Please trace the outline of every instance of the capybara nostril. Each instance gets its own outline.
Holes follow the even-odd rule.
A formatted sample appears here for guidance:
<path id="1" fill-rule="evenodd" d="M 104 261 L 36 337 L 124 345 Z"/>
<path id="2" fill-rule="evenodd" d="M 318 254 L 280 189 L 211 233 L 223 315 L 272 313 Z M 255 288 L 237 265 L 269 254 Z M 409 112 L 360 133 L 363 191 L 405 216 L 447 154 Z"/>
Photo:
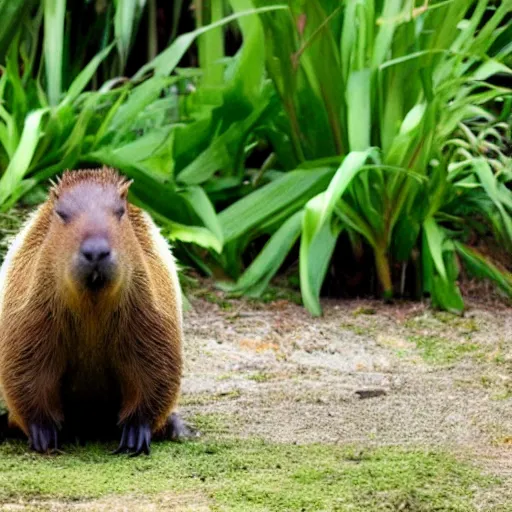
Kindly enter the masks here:
<path id="1" fill-rule="evenodd" d="M 110 245 L 107 239 L 103 237 L 93 236 L 95 237 L 90 237 L 83 241 L 81 245 L 80 250 L 82 256 L 87 262 L 92 263 L 99 263 L 104 261 L 108 259 L 111 255 L 111 250 Z"/>

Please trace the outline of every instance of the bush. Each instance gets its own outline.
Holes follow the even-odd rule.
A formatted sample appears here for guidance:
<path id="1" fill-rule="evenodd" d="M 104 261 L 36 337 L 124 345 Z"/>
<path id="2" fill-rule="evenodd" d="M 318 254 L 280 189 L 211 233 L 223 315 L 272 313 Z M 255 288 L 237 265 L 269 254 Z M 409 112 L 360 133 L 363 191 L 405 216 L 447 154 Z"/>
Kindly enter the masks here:
<path id="1" fill-rule="evenodd" d="M 458 312 L 464 308 L 457 282 L 461 260 L 478 276 L 492 279 L 512 296 L 512 275 L 476 251 L 469 241 L 490 232 L 507 252 L 512 249 L 512 170 L 509 145 L 512 96 L 504 78 L 510 77 L 511 1 L 459 0 L 416 3 L 403 0 L 290 0 L 286 6 L 265 0 L 229 0 L 229 14 L 223 1 L 196 5 L 196 30 L 181 35 L 128 79 L 113 76 L 125 68 L 142 12 L 135 9 L 137 2 L 118 2 L 104 21 L 105 44 L 94 58 L 73 77 L 63 75 L 65 20 L 65 2 L 47 1 L 45 12 L 25 12 L 32 3 L 2 0 L 0 13 L 18 4 L 10 19 L 27 19 L 10 45 L 6 43 L 14 25 L 0 33 L 0 53 L 8 56 L 0 84 L 4 105 L 0 113 L 1 168 L 0 201 L 4 210 L 62 168 L 88 164 L 111 164 L 136 179 L 132 199 L 152 212 L 171 239 L 183 242 L 177 249 L 182 258 L 208 273 L 232 278 L 221 286 L 234 293 L 260 296 L 300 239 L 299 264 L 302 299 L 312 314 L 320 314 L 319 294 L 339 239 L 350 240 L 350 249 L 356 256 L 369 247 L 382 294 L 388 298 L 414 285 L 421 296 L 430 295 L 435 306 Z M 232 57 L 228 56 L 223 32 L 236 22 L 243 42 Z M 41 19 L 47 29 L 44 37 L 46 81 L 36 74 Z M 198 68 L 177 67 L 198 37 Z M 245 269 L 243 260 L 256 241 L 261 249 Z M 150 25 L 155 19 L 156 1 L 148 1 L 145 12 Z M 84 92 L 89 81 L 107 80 L 96 90 Z M 155 37 L 149 29 L 147 47 L 155 55 Z M 117 39 L 117 54 L 107 36 L 112 27 Z M 404 272 L 407 264 L 414 269 L 413 276 Z"/>

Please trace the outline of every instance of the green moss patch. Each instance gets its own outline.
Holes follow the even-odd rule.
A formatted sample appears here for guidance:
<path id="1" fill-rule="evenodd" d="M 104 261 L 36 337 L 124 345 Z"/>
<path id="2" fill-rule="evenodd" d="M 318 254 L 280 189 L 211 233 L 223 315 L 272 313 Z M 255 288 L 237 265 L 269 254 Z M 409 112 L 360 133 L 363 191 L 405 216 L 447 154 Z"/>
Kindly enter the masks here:
<path id="1" fill-rule="evenodd" d="M 449 340 L 445 338 L 437 336 L 416 336 L 408 336 L 408 341 L 414 343 L 419 350 L 422 356 L 427 362 L 441 364 L 446 364 L 455 362 L 461 359 L 466 355 L 471 354 L 475 355 L 480 349 L 479 345 L 465 341 L 455 340 Z"/>
<path id="2" fill-rule="evenodd" d="M 152 456 L 134 459 L 108 455 L 108 449 L 115 446 L 93 445 L 84 448 L 69 447 L 62 456 L 43 457 L 28 453 L 24 443 L 11 443 L 0 446 L 0 503 L 33 499 L 82 500 L 129 494 L 158 498 L 159 493 L 195 493 L 208 497 L 215 510 L 287 511 L 292 510 L 348 510 L 352 511 L 387 510 L 429 511 L 472 511 L 475 491 L 497 484 L 496 479 L 481 475 L 477 470 L 443 453 L 387 447 L 365 451 L 358 448 L 333 446 L 272 444 L 255 440 L 220 442 L 203 441 L 183 444 L 161 443 L 154 446 Z"/>

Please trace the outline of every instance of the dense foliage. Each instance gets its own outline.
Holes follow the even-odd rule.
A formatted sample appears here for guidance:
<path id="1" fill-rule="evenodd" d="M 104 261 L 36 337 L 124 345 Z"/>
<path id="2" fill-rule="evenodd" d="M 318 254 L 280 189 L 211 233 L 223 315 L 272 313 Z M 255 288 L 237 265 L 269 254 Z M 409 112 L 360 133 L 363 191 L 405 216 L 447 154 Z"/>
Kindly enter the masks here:
<path id="1" fill-rule="evenodd" d="M 510 160 L 512 0 L 494 2 L 487 0 L 291 0 L 281 5 L 269 0 L 248 0 L 176 2 L 170 7 L 154 0 L 134 0 L 67 2 L 63 0 L 0 0 L 0 41 L 0 207 L 4 212 L 20 201 L 38 201 L 48 178 L 66 168 L 108 164 L 135 178 L 131 199 L 147 209 L 176 243 L 181 260 L 223 280 L 224 289 L 257 297 L 299 245 L 300 284 L 304 303 L 313 314 L 321 313 L 319 298 L 326 274 L 341 265 L 335 248 L 348 251 L 387 298 L 399 294 L 431 295 L 434 306 L 460 312 L 464 306 L 457 282 L 461 261 L 472 274 L 492 279 L 505 293 L 512 295 L 512 275 L 475 248 L 474 239 L 491 235 L 507 255 L 512 249 L 512 165 Z"/>

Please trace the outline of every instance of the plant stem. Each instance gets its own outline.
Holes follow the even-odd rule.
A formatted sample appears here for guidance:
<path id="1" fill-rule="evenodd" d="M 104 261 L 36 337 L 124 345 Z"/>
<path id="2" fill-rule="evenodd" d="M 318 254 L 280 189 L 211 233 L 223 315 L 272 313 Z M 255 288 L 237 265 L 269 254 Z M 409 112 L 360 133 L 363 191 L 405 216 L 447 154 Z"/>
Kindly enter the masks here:
<path id="1" fill-rule="evenodd" d="M 387 252 L 386 248 L 375 248 L 375 260 L 378 278 L 383 290 L 383 297 L 386 299 L 391 299 L 393 295 L 393 289 L 392 285 L 390 269 Z"/>
<path id="2" fill-rule="evenodd" d="M 155 58 L 158 52 L 157 24 L 157 17 L 156 0 L 149 0 L 148 5 L 148 62 Z"/>
<path id="3" fill-rule="evenodd" d="M 200 36 L 198 44 L 199 54 L 199 65 L 203 72 L 202 84 L 206 86 L 218 86 L 222 84 L 224 73 L 223 66 L 219 62 L 224 56 L 224 38 L 222 26 L 211 30 Z M 199 28 L 215 22 L 221 20 L 223 16 L 223 0 L 195 0 L 196 26 Z"/>

